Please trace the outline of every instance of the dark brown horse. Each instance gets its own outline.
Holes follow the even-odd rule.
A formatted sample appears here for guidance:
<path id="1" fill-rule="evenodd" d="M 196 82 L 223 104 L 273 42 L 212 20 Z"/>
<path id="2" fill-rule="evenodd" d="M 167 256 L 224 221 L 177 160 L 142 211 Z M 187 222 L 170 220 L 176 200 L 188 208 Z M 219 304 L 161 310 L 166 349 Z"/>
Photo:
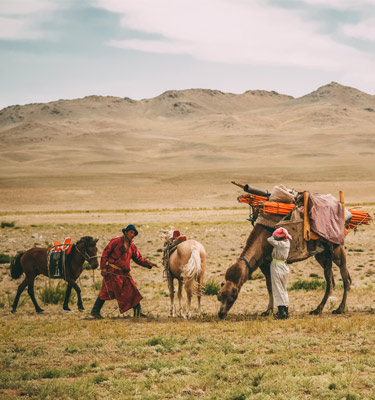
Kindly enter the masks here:
<path id="1" fill-rule="evenodd" d="M 37 275 L 43 275 L 48 276 L 47 253 L 48 249 L 35 247 L 24 252 L 19 253 L 11 262 L 11 277 L 16 280 L 25 272 L 25 278 L 19 286 L 12 307 L 12 312 L 15 314 L 19 299 L 24 289 L 28 286 L 28 293 L 35 307 L 36 313 L 42 313 L 43 311 L 38 304 L 35 298 L 34 291 L 34 281 Z M 72 245 L 70 256 L 66 263 L 65 278 L 68 284 L 63 305 L 64 311 L 70 311 L 68 304 L 72 288 L 74 288 L 77 294 L 78 300 L 77 304 L 80 311 L 84 310 L 81 295 L 81 290 L 76 282 L 83 270 L 83 262 L 87 260 L 93 269 L 98 268 L 97 249 L 96 244 L 98 240 L 86 235 L 80 239 L 76 244 Z"/>
<path id="2" fill-rule="evenodd" d="M 272 246 L 268 243 L 267 238 L 271 236 L 272 231 L 260 224 L 256 224 L 249 236 L 239 259 L 226 271 L 225 280 L 219 293 L 218 298 L 221 304 L 220 309 L 218 314 L 219 318 L 224 318 L 236 300 L 242 286 L 249 278 L 254 271 L 259 267 L 265 276 L 269 299 L 269 303 L 266 311 L 261 314 L 264 316 L 269 315 L 273 310 L 272 284 L 271 283 L 270 266 L 272 259 Z M 333 311 L 334 315 L 344 313 L 346 305 L 347 293 L 350 288 L 351 280 L 346 264 L 346 254 L 343 245 L 335 247 L 331 244 L 320 240 L 320 244 L 325 250 L 315 255 L 316 260 L 323 267 L 326 284 L 326 290 L 323 299 L 316 309 L 310 312 L 310 314 L 319 314 L 321 313 L 334 286 L 332 263 L 335 263 L 340 269 L 344 287 L 343 297 L 341 303 L 337 309 Z"/>

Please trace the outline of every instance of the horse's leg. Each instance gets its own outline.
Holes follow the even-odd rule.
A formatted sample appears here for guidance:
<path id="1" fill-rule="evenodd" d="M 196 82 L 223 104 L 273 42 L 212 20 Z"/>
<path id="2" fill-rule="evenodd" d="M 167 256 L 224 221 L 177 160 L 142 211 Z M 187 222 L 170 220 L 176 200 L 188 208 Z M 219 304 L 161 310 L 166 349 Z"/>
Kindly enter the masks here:
<path id="1" fill-rule="evenodd" d="M 269 298 L 269 302 L 266 311 L 262 312 L 260 316 L 267 316 L 273 313 L 274 306 L 273 305 L 272 284 L 270 270 L 270 263 L 265 263 L 261 264 L 260 268 L 266 279 L 266 285 L 268 293 Z"/>
<path id="2" fill-rule="evenodd" d="M 194 279 L 190 279 L 185 281 L 185 290 L 187 295 L 186 310 L 186 318 L 189 319 L 191 318 L 191 311 L 192 293 L 194 281 Z"/>
<path id="3" fill-rule="evenodd" d="M 72 287 L 71 283 L 69 281 L 66 290 L 66 292 L 63 305 L 63 310 L 66 311 L 71 311 L 71 310 L 68 305 L 71 293 Z"/>
<path id="4" fill-rule="evenodd" d="M 309 314 L 313 315 L 317 315 L 321 314 L 326 303 L 332 291 L 334 284 L 332 266 L 332 255 L 329 250 L 325 250 L 324 252 L 316 254 L 315 257 L 318 262 L 324 270 L 324 274 L 326 282 L 326 289 L 325 293 L 321 302 L 316 309 L 311 311 Z"/>
<path id="5" fill-rule="evenodd" d="M 28 283 L 28 293 L 34 305 L 35 309 L 37 313 L 43 313 L 44 311 L 38 304 L 35 297 L 34 291 L 34 287 L 35 275 L 31 277 L 30 276 Z"/>
<path id="6" fill-rule="evenodd" d="M 71 282 L 72 287 L 73 287 L 77 294 L 78 302 L 77 300 L 78 309 L 79 311 L 83 311 L 84 309 L 81 296 L 81 290 L 75 281 Z"/>
<path id="7" fill-rule="evenodd" d="M 18 285 L 17 293 L 16 295 L 13 303 L 11 312 L 14 313 L 16 313 L 17 306 L 21 295 L 28 283 L 28 279 L 26 276 L 25 278 L 19 286 Z"/>
<path id="8" fill-rule="evenodd" d="M 170 297 L 170 317 L 174 317 L 176 316 L 174 302 L 174 279 L 170 271 L 168 274 L 168 285 Z"/>
<path id="9" fill-rule="evenodd" d="M 201 316 L 201 298 L 202 294 L 203 280 L 203 271 L 202 271 L 198 278 L 197 296 L 198 304 L 198 316 Z"/>
<path id="10" fill-rule="evenodd" d="M 201 271 L 197 280 L 198 282 L 197 294 L 198 306 L 198 316 L 201 316 L 201 300 L 203 283 L 204 279 L 205 267 L 205 263 L 206 257 L 205 253 L 201 254 L 200 253 L 201 263 Z"/>
<path id="11" fill-rule="evenodd" d="M 341 303 L 337 309 L 333 311 L 333 314 L 340 314 L 345 312 L 346 303 L 347 297 L 347 293 L 350 289 L 351 282 L 351 278 L 349 272 L 347 268 L 346 258 L 346 254 L 343 246 L 340 246 L 333 251 L 333 262 L 340 268 L 340 272 L 342 277 L 344 287 L 344 291 L 343 296 Z"/>
<path id="12" fill-rule="evenodd" d="M 178 294 L 177 292 L 179 303 L 179 310 L 178 315 L 181 317 L 186 318 L 185 314 L 183 313 L 182 302 L 182 295 L 183 281 L 182 279 L 178 279 Z"/>

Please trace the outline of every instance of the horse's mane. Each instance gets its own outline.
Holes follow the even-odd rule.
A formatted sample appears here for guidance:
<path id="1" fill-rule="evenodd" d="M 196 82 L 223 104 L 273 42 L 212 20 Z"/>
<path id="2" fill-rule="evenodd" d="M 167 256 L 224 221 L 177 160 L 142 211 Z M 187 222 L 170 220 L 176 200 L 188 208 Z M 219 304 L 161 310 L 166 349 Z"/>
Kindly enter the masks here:
<path id="1" fill-rule="evenodd" d="M 96 245 L 94 244 L 96 243 L 93 237 L 89 236 L 83 236 L 85 237 L 81 237 L 77 242 L 76 245 L 78 245 L 82 242 L 85 242 L 88 246 L 92 245 Z"/>
<path id="2" fill-rule="evenodd" d="M 265 231 L 263 230 L 267 230 L 267 227 L 264 226 L 259 224 L 256 224 L 248 237 L 244 248 L 241 254 L 241 257 L 243 257 L 246 253 L 248 250 L 254 243 L 258 238 L 261 233 Z"/>

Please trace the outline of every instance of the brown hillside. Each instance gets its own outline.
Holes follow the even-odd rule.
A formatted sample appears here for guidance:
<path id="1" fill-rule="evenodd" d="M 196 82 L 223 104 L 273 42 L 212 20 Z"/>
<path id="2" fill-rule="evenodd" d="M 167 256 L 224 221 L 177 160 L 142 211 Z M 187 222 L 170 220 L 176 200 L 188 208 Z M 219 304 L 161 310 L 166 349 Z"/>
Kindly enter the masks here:
<path id="1" fill-rule="evenodd" d="M 375 180 L 375 110 L 374 96 L 332 82 L 307 95 L 297 99 L 274 92 L 248 91 L 239 95 L 212 90 L 196 89 L 166 92 L 154 98 L 136 101 L 128 98 L 89 96 L 82 99 L 54 101 L 50 103 L 8 107 L 0 111 L 0 140 L 2 144 L 0 155 L 0 209 L 68 208 L 76 207 L 85 209 L 230 205 L 236 205 L 234 188 L 228 183 L 233 179 L 239 179 L 271 189 L 273 184 L 282 182 L 301 190 L 306 188 L 320 192 L 345 189 L 348 199 L 354 201 L 374 201 L 374 193 L 368 189 Z M 41 186 L 47 191 L 39 198 Z"/>

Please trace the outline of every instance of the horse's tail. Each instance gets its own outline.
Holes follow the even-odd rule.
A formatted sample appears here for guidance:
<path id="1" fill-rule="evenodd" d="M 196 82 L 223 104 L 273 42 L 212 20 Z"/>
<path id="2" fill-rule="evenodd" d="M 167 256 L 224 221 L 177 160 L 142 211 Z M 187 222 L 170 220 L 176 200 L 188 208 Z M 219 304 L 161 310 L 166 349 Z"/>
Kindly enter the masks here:
<path id="1" fill-rule="evenodd" d="M 10 269 L 11 271 L 11 275 L 12 279 L 17 279 L 22 275 L 23 271 L 22 266 L 20 261 L 21 257 L 21 256 L 25 253 L 21 252 L 11 259 Z"/>
<path id="2" fill-rule="evenodd" d="M 191 247 L 191 254 L 190 258 L 188 262 L 183 268 L 182 273 L 183 277 L 187 279 L 191 279 L 199 276 L 201 272 L 202 268 L 200 254 L 200 248 L 199 244 L 192 244 Z"/>

